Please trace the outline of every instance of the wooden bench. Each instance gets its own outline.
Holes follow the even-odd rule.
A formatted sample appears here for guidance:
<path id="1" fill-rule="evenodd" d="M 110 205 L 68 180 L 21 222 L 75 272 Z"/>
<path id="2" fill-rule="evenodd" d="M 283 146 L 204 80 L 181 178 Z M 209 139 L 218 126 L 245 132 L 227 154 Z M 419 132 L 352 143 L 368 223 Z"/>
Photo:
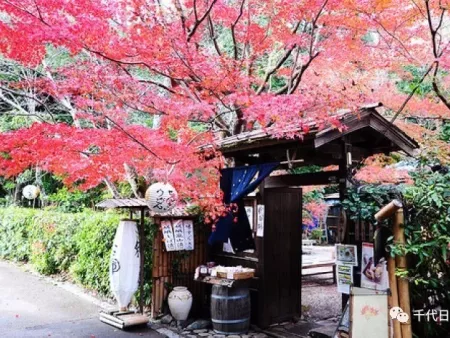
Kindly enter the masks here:
<path id="1" fill-rule="evenodd" d="M 328 274 L 332 273 L 333 284 L 336 284 L 336 266 L 334 262 L 326 262 L 322 263 L 304 265 L 302 267 L 302 277 L 305 276 L 314 276 L 319 275 Z M 303 270 L 318 268 L 323 268 L 325 267 L 330 267 L 332 271 L 314 272 L 316 273 L 307 274 L 303 274 Z M 325 278 L 328 279 L 332 279 L 330 278 Z"/>
<path id="2" fill-rule="evenodd" d="M 316 242 L 318 241 L 314 240 L 303 239 L 302 241 L 302 245 L 305 246 L 310 246 L 315 245 L 318 243 Z"/>

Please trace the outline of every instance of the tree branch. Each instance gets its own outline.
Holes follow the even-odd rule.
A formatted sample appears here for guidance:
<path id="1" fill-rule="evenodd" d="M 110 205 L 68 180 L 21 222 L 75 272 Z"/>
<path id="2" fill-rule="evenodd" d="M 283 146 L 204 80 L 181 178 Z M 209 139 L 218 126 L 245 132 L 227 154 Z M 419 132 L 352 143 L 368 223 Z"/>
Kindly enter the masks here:
<path id="1" fill-rule="evenodd" d="M 217 36 L 215 36 L 215 32 L 212 20 L 209 14 L 208 19 L 208 24 L 209 28 L 210 36 L 213 42 L 215 49 L 219 56 L 221 56 L 221 52 L 217 42 Z"/>
<path id="2" fill-rule="evenodd" d="M 436 77 L 437 77 L 438 70 L 439 64 L 437 64 L 435 69 L 433 75 L 432 85 L 433 89 L 437 96 L 446 107 L 450 110 L 450 102 L 442 93 L 439 87 L 438 86 Z"/>
<path id="3" fill-rule="evenodd" d="M 198 20 L 195 5 L 196 2 L 194 0 L 194 9 L 195 21 L 194 25 L 190 30 L 188 33 L 188 37 L 187 41 L 189 42 L 195 33 L 200 24 L 204 21 L 206 17 L 208 17 L 214 5 L 217 1 L 218 0 L 212 0 L 211 4 L 209 6 L 204 14 Z"/>
<path id="4" fill-rule="evenodd" d="M 395 121 L 399 115 L 401 113 L 415 93 L 419 88 L 425 79 L 434 67 L 436 66 L 436 70 L 437 68 L 438 62 L 433 62 L 422 77 L 417 84 L 410 93 L 407 98 L 402 105 L 394 115 L 390 122 L 390 126 L 386 129 L 386 133 L 388 131 L 390 127 Z"/>
<path id="5" fill-rule="evenodd" d="M 287 49 L 283 55 L 279 60 L 277 63 L 270 71 L 266 72 L 262 83 L 258 89 L 257 88 L 256 94 L 261 94 L 265 86 L 271 75 L 273 75 L 284 63 L 289 57 L 296 46 L 297 45 L 293 45 L 291 48 Z"/>
<path id="6" fill-rule="evenodd" d="M 243 9 L 245 2 L 245 0 L 242 0 L 240 8 L 240 11 L 238 16 L 234 22 L 231 26 L 231 32 L 233 43 L 234 59 L 236 60 L 238 59 L 238 55 L 237 44 L 235 34 L 235 28 L 237 24 L 241 18 L 243 14 Z"/>

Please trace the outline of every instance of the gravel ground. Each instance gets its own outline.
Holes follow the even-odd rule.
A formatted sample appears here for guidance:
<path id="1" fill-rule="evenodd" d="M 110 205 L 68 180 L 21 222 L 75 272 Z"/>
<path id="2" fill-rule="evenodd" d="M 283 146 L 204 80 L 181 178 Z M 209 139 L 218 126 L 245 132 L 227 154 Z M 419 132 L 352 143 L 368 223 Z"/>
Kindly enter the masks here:
<path id="1" fill-rule="evenodd" d="M 331 284 L 330 281 L 318 281 L 313 283 L 304 281 L 301 294 L 303 315 L 308 321 L 315 321 L 333 318 L 335 318 L 341 314 L 341 294 L 337 292 L 336 285 Z"/>
<path id="2" fill-rule="evenodd" d="M 341 308 L 342 298 L 341 294 L 337 292 L 337 286 L 331 281 L 332 273 L 316 276 L 304 276 L 302 279 L 302 309 L 303 317 L 309 321 L 316 321 L 335 318 L 341 314 Z M 334 260 L 333 254 L 334 246 L 314 246 L 311 253 L 302 256 L 303 264 L 311 264 Z M 304 273 L 310 274 L 318 272 L 332 271 L 329 267 L 304 270 Z"/>

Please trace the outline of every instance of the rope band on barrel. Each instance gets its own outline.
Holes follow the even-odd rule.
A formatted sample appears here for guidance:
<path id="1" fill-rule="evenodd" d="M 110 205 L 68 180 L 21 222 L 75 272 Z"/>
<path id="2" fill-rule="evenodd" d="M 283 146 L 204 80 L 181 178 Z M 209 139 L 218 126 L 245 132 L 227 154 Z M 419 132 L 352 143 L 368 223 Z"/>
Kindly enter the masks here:
<path id="1" fill-rule="evenodd" d="M 238 335 L 246 332 L 248 331 L 243 331 L 229 332 L 217 330 L 214 330 L 214 332 L 218 334 L 233 335 Z"/>
<path id="2" fill-rule="evenodd" d="M 234 300 L 248 298 L 248 295 L 231 296 L 228 296 L 214 295 L 215 294 L 211 295 L 211 298 L 216 299 L 225 299 Z"/>
<path id="3" fill-rule="evenodd" d="M 221 324 L 229 324 L 242 323 L 250 320 L 250 318 L 243 318 L 245 319 L 233 320 L 226 320 L 212 319 L 213 324 L 214 323 Z"/>

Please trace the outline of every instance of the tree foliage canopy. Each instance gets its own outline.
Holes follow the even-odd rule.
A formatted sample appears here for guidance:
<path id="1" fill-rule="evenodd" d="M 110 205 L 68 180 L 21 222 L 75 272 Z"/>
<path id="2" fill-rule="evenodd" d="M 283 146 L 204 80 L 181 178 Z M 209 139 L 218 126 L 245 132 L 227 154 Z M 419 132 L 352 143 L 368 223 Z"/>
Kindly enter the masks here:
<path id="1" fill-rule="evenodd" d="M 395 113 L 446 115 L 450 107 L 448 96 L 450 58 L 448 1 L 334 0 L 113 0 L 98 1 L 94 0 L 0 0 L 0 51 L 5 57 L 29 72 L 28 76 L 0 78 L 0 95 L 9 100 L 7 111 L 35 114 L 36 122 L 32 126 L 0 135 L 0 175 L 15 175 L 34 164 L 64 177 L 67 183 L 91 187 L 106 179 L 113 181 L 122 180 L 128 168 L 150 180 L 169 179 L 178 189 L 183 197 L 209 205 L 220 198 L 217 188 L 218 169 L 222 164 L 219 156 L 198 152 L 198 147 L 222 136 L 237 134 L 249 129 L 270 127 L 275 136 L 299 137 L 308 130 L 308 123 L 314 120 L 322 126 L 341 127 L 333 115 L 338 109 L 347 108 L 357 111 L 357 107 L 366 102 L 381 101 Z M 303 126 L 300 134 L 285 133 L 286 125 Z M 65 121 L 51 106 L 68 115 Z M 25 101 L 13 102 L 11 95 L 22 97 Z M 49 62 L 49 56 L 57 53 L 57 62 Z M 396 90 L 400 81 L 403 93 Z"/>

